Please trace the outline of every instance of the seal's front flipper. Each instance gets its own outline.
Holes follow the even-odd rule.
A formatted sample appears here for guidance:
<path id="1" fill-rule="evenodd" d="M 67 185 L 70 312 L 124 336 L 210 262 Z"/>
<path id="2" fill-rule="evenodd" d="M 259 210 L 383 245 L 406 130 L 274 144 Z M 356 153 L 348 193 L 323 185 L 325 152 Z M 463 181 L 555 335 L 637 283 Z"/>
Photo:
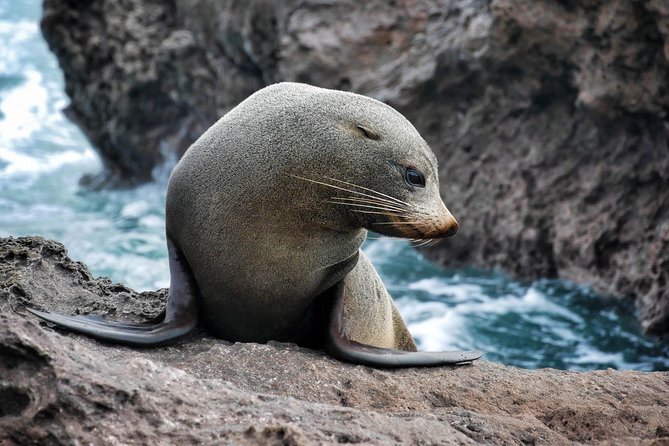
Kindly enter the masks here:
<path id="1" fill-rule="evenodd" d="M 325 342 L 326 351 L 334 357 L 346 361 L 376 367 L 389 367 L 393 368 L 450 365 L 456 365 L 471 362 L 481 357 L 482 353 L 478 351 L 415 352 L 374 347 L 353 341 L 347 338 L 344 331 L 344 300 L 345 290 L 344 281 L 342 280 L 325 293 L 330 294 L 331 304 Z"/>
<path id="2" fill-rule="evenodd" d="M 47 321 L 79 333 L 98 339 L 127 345 L 148 347 L 172 344 L 188 333 L 196 326 L 198 309 L 196 297 L 198 290 L 185 258 L 168 236 L 167 240 L 171 280 L 165 317 L 162 322 L 151 325 L 107 321 L 96 316 L 68 316 L 39 311 L 28 308 L 30 312 Z"/>

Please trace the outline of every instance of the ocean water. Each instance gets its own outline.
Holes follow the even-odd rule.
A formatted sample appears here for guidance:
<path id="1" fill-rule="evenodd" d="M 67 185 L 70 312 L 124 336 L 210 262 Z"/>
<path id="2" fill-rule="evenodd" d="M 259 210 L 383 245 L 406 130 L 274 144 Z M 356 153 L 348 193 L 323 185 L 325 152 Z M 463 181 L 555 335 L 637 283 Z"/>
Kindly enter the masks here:
<path id="1" fill-rule="evenodd" d="M 101 163 L 82 133 L 62 115 L 61 111 L 68 103 L 60 70 L 39 32 L 40 0 L 0 0 L 0 236 L 40 235 L 63 242 L 72 257 L 87 264 L 95 275 L 108 276 L 139 290 L 155 289 L 169 284 L 164 235 L 164 199 L 168 167 L 155 172 L 155 182 L 132 190 L 118 191 L 90 191 L 77 185 L 82 174 L 100 171 Z M 527 283 L 514 281 L 500 273 L 474 270 L 447 270 L 431 263 L 404 241 L 383 238 L 366 242 L 364 249 L 376 266 L 421 348 L 426 350 L 477 349 L 484 351 L 487 359 L 526 368 L 552 367 L 577 370 L 612 368 L 646 370 L 669 370 L 669 347 L 642 335 L 631 306 L 604 299 L 585 287 L 561 281 L 543 280 Z"/>

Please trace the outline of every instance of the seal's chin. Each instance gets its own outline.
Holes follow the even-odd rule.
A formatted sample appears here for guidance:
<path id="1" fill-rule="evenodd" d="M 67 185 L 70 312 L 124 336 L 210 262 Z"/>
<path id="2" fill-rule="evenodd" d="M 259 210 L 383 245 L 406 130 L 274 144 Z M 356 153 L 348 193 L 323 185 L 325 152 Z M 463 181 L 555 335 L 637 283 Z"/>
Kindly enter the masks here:
<path id="1" fill-rule="evenodd" d="M 428 220 L 422 221 L 418 220 L 409 222 L 400 220 L 395 221 L 391 220 L 374 224 L 370 229 L 380 234 L 395 237 L 407 238 L 417 240 L 444 238 L 456 235 L 460 226 L 456 220 L 452 218 L 448 221 L 436 223 L 432 220 Z"/>

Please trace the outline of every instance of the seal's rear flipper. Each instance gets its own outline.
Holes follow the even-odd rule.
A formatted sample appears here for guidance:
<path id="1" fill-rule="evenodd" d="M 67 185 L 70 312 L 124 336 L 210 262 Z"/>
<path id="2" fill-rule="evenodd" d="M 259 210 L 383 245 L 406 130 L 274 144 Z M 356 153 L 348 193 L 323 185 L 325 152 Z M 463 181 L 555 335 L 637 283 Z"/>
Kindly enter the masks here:
<path id="1" fill-rule="evenodd" d="M 346 361 L 376 367 L 389 367 L 393 368 L 450 365 L 456 365 L 471 362 L 481 357 L 482 353 L 478 351 L 415 352 L 381 348 L 361 344 L 345 337 L 343 322 L 344 308 L 344 281 L 342 280 L 325 293 L 331 293 L 331 305 L 325 342 L 326 351 L 334 357 Z"/>
<path id="2" fill-rule="evenodd" d="M 46 321 L 71 330 L 75 332 L 87 335 L 97 339 L 133 346 L 156 346 L 172 344 L 193 329 L 195 324 L 174 321 L 151 325 L 124 323 L 104 320 L 96 317 L 78 316 L 68 316 L 39 311 L 27 307 L 27 310 Z"/>
<path id="3" fill-rule="evenodd" d="M 171 280 L 164 321 L 151 325 L 107 321 L 96 316 L 68 316 L 39 311 L 27 308 L 30 312 L 47 321 L 79 333 L 98 339 L 127 345 L 148 347 L 172 344 L 192 330 L 197 324 L 198 309 L 196 297 L 197 289 L 193 276 L 182 254 L 168 236 L 167 240 Z"/>

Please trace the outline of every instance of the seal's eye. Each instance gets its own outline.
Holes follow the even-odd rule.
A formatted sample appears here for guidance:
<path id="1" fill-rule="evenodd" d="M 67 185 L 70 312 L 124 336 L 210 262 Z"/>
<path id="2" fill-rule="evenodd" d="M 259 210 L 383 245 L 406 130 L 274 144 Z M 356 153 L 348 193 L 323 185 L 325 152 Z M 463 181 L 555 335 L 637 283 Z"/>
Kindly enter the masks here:
<path id="1" fill-rule="evenodd" d="M 419 171 L 415 169 L 411 168 L 407 168 L 405 172 L 405 180 L 407 184 L 411 186 L 424 188 L 426 183 L 424 175 Z"/>

